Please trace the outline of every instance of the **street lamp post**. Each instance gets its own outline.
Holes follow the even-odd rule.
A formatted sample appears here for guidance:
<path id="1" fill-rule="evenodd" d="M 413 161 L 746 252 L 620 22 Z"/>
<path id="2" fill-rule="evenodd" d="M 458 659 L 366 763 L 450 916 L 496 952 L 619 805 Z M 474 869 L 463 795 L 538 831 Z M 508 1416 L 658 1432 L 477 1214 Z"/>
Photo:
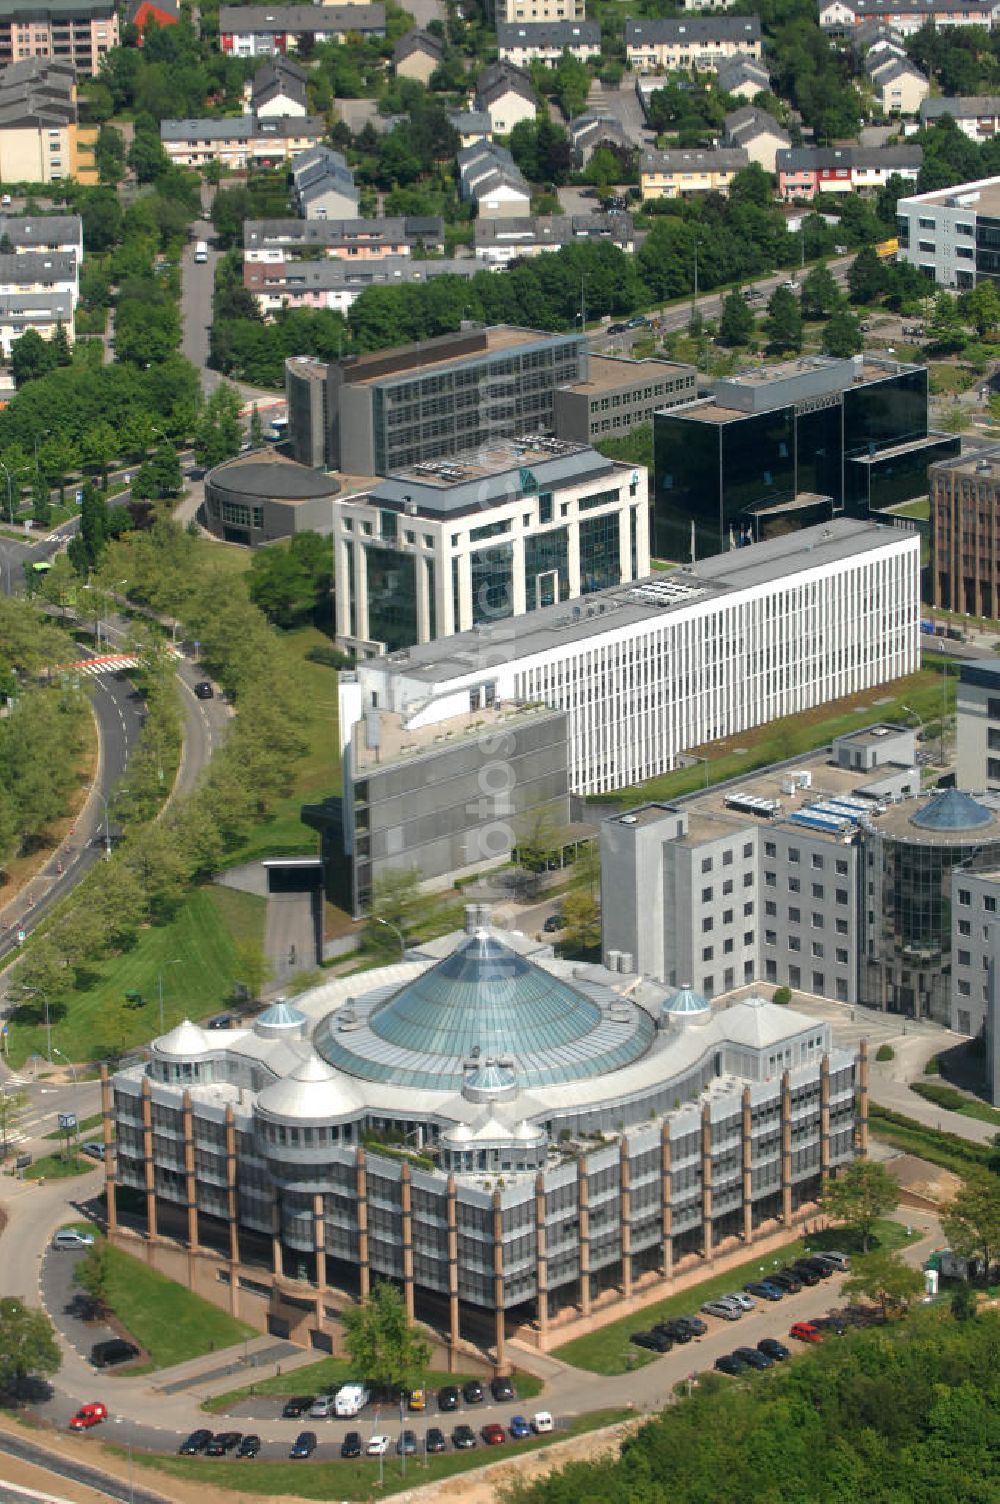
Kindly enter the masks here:
<path id="1" fill-rule="evenodd" d="M 393 923 L 385 919 L 378 916 L 371 916 L 375 923 L 382 925 L 394 933 L 399 943 L 400 947 L 401 959 L 406 960 L 406 944 L 402 933 L 398 927 Z"/>
<path id="2" fill-rule="evenodd" d="M 58 1048 L 53 1046 L 52 1053 L 62 1059 L 70 1070 L 72 1080 L 74 1087 L 77 1083 L 77 1077 L 75 1064 L 68 1059 Z"/>

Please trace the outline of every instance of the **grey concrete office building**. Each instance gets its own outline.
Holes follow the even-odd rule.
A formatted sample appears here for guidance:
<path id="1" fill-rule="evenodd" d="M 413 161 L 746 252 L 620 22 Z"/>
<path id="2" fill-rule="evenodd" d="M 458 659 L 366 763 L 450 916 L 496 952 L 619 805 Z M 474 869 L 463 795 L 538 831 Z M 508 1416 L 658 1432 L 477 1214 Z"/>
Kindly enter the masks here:
<path id="1" fill-rule="evenodd" d="M 602 439 L 619 437 L 639 426 L 652 424 L 655 412 L 690 400 L 697 395 L 697 371 L 695 366 L 651 358 L 640 360 L 622 357 L 591 354 L 589 358 L 587 378 L 556 390 L 554 411 L 556 432 L 559 437 L 581 443 L 595 443 Z"/>
<path id="2" fill-rule="evenodd" d="M 213 535 L 228 542 L 257 546 L 307 530 L 328 534 L 333 528 L 335 498 L 341 493 L 341 481 L 292 462 L 272 449 L 252 451 L 221 463 L 207 473 L 204 482 L 204 511 L 206 525 Z"/>
<path id="3" fill-rule="evenodd" d="M 957 697 L 957 760 L 956 783 L 961 790 L 975 794 L 985 791 L 1000 792 L 1000 659 L 983 659 L 960 664 Z"/>
<path id="4" fill-rule="evenodd" d="M 587 370 L 587 337 L 580 334 L 551 334 L 505 325 L 470 329 L 402 347 L 325 364 L 308 357 L 294 357 L 285 362 L 291 452 L 303 464 L 360 474 L 384 475 L 416 464 L 472 451 L 488 441 L 553 431 L 555 388 L 583 379 Z"/>
<path id="5" fill-rule="evenodd" d="M 514 1335 L 542 1350 L 557 1344 L 564 1321 L 609 1319 L 615 1312 L 614 1292 L 628 1302 L 714 1256 L 789 1230 L 814 1206 L 824 1179 L 867 1149 L 866 1058 L 834 1046 L 830 1024 L 750 995 L 718 1010 L 690 991 L 657 987 L 636 976 L 555 958 L 548 946 L 488 928 L 488 914 L 472 908 L 466 927 L 365 976 L 333 979 L 231 1031 L 205 1031 L 188 1022 L 152 1042 L 149 1060 L 120 1071 L 104 1092 L 109 1232 L 117 1236 L 117 1186 L 138 1194 L 145 1209 L 146 1256 L 154 1268 L 172 1259 L 181 1277 L 274 1331 L 329 1348 L 345 1302 L 368 1295 L 373 1279 L 399 1283 L 409 1312 L 439 1328 L 457 1367 L 467 1337 L 489 1348 L 497 1370 L 506 1372 Z M 411 1165 L 371 1144 L 375 1135 L 387 1146 L 420 1145 L 424 1163 Z"/>

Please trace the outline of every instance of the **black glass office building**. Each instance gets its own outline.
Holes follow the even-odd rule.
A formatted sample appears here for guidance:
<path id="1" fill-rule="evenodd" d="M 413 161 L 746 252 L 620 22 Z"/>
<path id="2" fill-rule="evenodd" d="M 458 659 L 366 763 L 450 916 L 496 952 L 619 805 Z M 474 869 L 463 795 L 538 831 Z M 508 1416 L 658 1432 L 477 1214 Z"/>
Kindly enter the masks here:
<path id="1" fill-rule="evenodd" d="M 717 383 L 715 400 L 654 415 L 653 552 L 660 558 L 689 559 L 693 545 L 697 557 L 815 524 L 842 513 L 860 518 L 927 492 L 927 464 L 959 450 L 955 436 L 927 434 L 927 368 L 899 365 L 893 361 L 823 361 L 817 358 L 774 368 L 773 380 L 768 369 Z"/>

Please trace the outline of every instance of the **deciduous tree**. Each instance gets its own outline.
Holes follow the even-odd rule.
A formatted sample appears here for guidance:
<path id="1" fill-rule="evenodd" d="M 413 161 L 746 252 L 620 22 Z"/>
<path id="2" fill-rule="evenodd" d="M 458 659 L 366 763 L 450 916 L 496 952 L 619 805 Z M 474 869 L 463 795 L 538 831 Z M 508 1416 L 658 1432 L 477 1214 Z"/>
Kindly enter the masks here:
<path id="1" fill-rule="evenodd" d="M 57 1373 L 61 1365 L 61 1354 L 48 1316 L 42 1311 L 27 1307 L 19 1299 L 8 1297 L 0 1300 L 0 1388 L 9 1393 L 16 1393 L 28 1378 L 47 1378 Z"/>
<path id="2" fill-rule="evenodd" d="M 865 1255 L 845 1282 L 844 1291 L 848 1294 L 859 1294 L 875 1301 L 880 1305 L 883 1317 L 887 1319 L 889 1308 L 905 1310 L 911 1301 L 922 1293 L 925 1285 L 920 1271 L 905 1263 L 900 1254 L 887 1250 L 879 1250 Z"/>
<path id="3" fill-rule="evenodd" d="M 824 1208 L 831 1217 L 858 1230 L 862 1238 L 863 1252 L 868 1253 L 873 1225 L 876 1219 L 893 1211 L 900 1201 L 898 1184 L 882 1164 L 869 1160 L 857 1160 L 824 1187 L 823 1198 Z"/>
<path id="4" fill-rule="evenodd" d="M 727 346 L 746 345 L 752 340 L 755 328 L 755 319 L 741 290 L 734 290 L 723 299 L 719 329 L 719 342 Z"/>
<path id="5" fill-rule="evenodd" d="M 971 1259 L 982 1259 L 988 1276 L 1000 1246 L 1000 1180 L 994 1174 L 983 1172 L 969 1176 L 953 1200 L 941 1213 L 942 1227 L 952 1248 L 957 1253 Z"/>
<path id="6" fill-rule="evenodd" d="M 395 1285 L 380 1280 L 373 1286 L 370 1296 L 363 1304 L 347 1307 L 342 1316 L 344 1346 L 357 1373 L 363 1374 L 393 1399 L 399 1390 L 415 1388 L 425 1374 L 430 1361 L 430 1344 L 409 1319 L 402 1294 Z"/>

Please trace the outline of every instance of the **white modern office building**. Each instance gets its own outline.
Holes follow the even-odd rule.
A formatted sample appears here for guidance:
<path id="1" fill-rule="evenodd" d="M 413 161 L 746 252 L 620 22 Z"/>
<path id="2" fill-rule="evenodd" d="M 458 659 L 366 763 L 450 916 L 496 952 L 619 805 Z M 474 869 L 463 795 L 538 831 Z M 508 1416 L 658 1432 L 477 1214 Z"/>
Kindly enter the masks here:
<path id="1" fill-rule="evenodd" d="M 570 789 L 580 794 L 596 794 L 635 784 L 672 768 L 685 750 L 910 674 L 919 664 L 920 543 L 916 531 L 837 517 L 829 523 L 721 554 L 681 569 L 600 591 L 585 599 L 546 606 L 362 663 L 341 681 L 340 732 L 346 743 L 356 722 L 372 707 L 394 710 L 414 730 L 498 702 L 544 703 L 569 715 Z M 607 519 L 608 536 L 621 538 L 614 512 Z"/>
<path id="2" fill-rule="evenodd" d="M 1000 275 L 1000 177 L 992 177 L 900 199 L 897 204 L 898 255 L 940 285 L 961 291 L 971 289 L 982 279 L 996 283 Z"/>
<path id="3" fill-rule="evenodd" d="M 534 434 L 519 440 L 496 440 L 465 456 L 421 462 L 388 476 L 369 491 L 337 502 L 334 529 L 337 628 L 338 642 L 362 653 L 393 652 L 465 631 L 477 631 L 646 576 L 650 570 L 647 469 L 612 461 L 588 446 Z"/>

